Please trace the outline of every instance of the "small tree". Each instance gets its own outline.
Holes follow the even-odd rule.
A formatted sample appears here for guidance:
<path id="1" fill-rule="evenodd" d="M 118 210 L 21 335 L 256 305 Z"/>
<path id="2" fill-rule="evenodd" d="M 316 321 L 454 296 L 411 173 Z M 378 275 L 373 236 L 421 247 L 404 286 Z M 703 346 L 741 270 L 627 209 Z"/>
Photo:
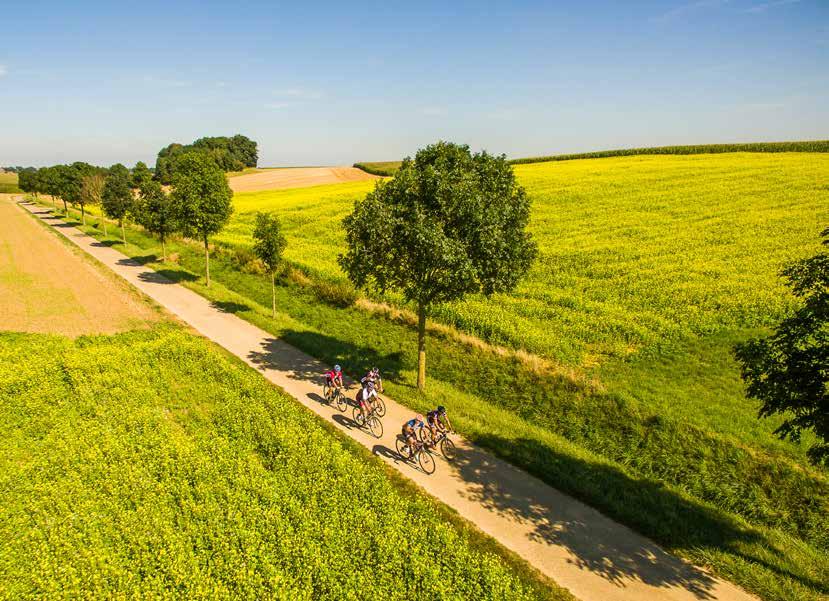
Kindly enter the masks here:
<path id="1" fill-rule="evenodd" d="M 781 438 L 799 442 L 803 431 L 812 430 L 821 441 L 811 446 L 807 453 L 812 463 L 829 465 L 829 253 L 823 252 L 813 257 L 790 265 L 782 273 L 796 297 L 804 303 L 792 316 L 783 320 L 771 336 L 752 340 L 736 347 L 736 355 L 742 366 L 742 376 L 746 383 L 748 396 L 763 401 L 758 416 L 762 418 L 782 413 L 788 417 L 774 432 Z M 829 227 L 822 232 L 823 244 L 829 248 Z"/>
<path id="2" fill-rule="evenodd" d="M 81 209 L 82 219 L 82 224 L 86 226 L 85 219 L 85 211 L 87 203 L 87 199 L 83 194 L 83 182 L 84 178 L 97 172 L 93 166 L 82 162 L 76 162 L 71 165 L 67 172 L 66 188 L 67 200 Z"/>
<path id="3" fill-rule="evenodd" d="M 102 203 L 102 198 L 105 182 L 105 178 L 100 172 L 85 176 L 82 180 L 81 195 L 84 204 L 99 205 Z M 104 230 L 106 236 L 106 221 L 102 216 L 101 220 Z"/>
<path id="4" fill-rule="evenodd" d="M 171 196 L 175 204 L 179 222 L 185 235 L 202 240 L 204 244 L 206 283 L 210 287 L 209 254 L 209 236 L 218 233 L 224 226 L 232 213 L 232 193 L 224 173 L 209 156 L 201 152 L 188 152 L 177 157 L 172 178 L 173 191 Z"/>
<path id="5" fill-rule="evenodd" d="M 49 195 L 52 199 L 53 207 L 57 209 L 56 201 L 59 191 L 59 183 L 60 177 L 58 169 L 58 166 L 40 168 L 38 176 L 38 186 L 41 193 Z"/>
<path id="6" fill-rule="evenodd" d="M 117 221 L 122 232 L 122 241 L 126 245 L 125 228 L 124 221 L 133 208 L 134 198 L 130 183 L 129 171 L 122 164 L 117 164 L 111 167 L 105 182 L 102 197 L 102 208 L 105 215 Z"/>
<path id="7" fill-rule="evenodd" d="M 259 212 L 256 216 L 256 223 L 253 235 L 255 242 L 253 249 L 260 260 L 264 263 L 271 278 L 272 290 L 272 316 L 275 317 L 275 276 L 282 260 L 282 254 L 287 244 L 285 237 L 281 234 L 281 226 L 277 216 Z"/>
<path id="8" fill-rule="evenodd" d="M 138 207 L 136 213 L 138 222 L 148 231 L 158 236 L 162 245 L 162 260 L 166 262 L 166 239 L 176 231 L 177 225 L 175 208 L 169 196 L 164 190 L 160 183 L 151 179 L 144 179 L 141 186 Z"/>
<path id="9" fill-rule="evenodd" d="M 378 183 L 374 191 L 356 203 L 353 213 L 344 219 L 349 252 L 339 257 L 339 263 L 357 287 L 373 282 L 380 291 L 392 289 L 401 291 L 406 300 L 416 303 L 418 318 L 418 389 L 425 389 L 426 365 L 425 335 L 427 310 L 433 304 L 461 299 L 468 293 L 481 292 L 487 295 L 512 289 L 529 268 L 537 253 L 536 246 L 526 228 L 529 217 L 530 203 L 522 187 L 517 184 L 512 170 L 504 156 L 494 157 L 484 152 L 472 155 L 467 146 L 440 142 L 419 151 L 414 160 L 407 158 L 391 181 Z"/>
<path id="10" fill-rule="evenodd" d="M 131 187 L 140 190 L 144 182 L 153 178 L 151 171 L 144 162 L 138 161 L 131 173 Z"/>

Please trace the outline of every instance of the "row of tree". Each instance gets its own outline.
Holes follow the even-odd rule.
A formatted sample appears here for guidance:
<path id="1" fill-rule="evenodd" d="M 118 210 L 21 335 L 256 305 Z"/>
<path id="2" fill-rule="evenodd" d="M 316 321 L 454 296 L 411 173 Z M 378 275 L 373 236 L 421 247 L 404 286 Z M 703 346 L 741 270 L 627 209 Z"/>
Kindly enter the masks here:
<path id="1" fill-rule="evenodd" d="M 166 243 L 171 234 L 178 233 L 200 241 L 204 244 L 206 283 L 210 286 L 209 259 L 209 238 L 223 228 L 232 213 L 232 194 L 223 171 L 207 153 L 195 152 L 182 156 L 171 176 L 171 185 L 167 188 L 154 178 L 146 164 L 140 162 L 131 170 L 119 163 L 105 169 L 82 162 L 23 171 L 19 175 L 19 186 L 23 191 L 37 196 L 42 194 L 51 196 L 56 207 L 56 199 L 62 200 L 64 213 L 68 213 L 68 205 L 73 205 L 81 211 L 82 224 L 86 225 L 86 210 L 91 205 L 99 205 L 103 214 L 101 222 L 106 236 L 107 218 L 116 221 L 121 230 L 122 240 L 126 243 L 125 221 L 131 218 L 161 240 L 163 258 L 166 262 Z"/>

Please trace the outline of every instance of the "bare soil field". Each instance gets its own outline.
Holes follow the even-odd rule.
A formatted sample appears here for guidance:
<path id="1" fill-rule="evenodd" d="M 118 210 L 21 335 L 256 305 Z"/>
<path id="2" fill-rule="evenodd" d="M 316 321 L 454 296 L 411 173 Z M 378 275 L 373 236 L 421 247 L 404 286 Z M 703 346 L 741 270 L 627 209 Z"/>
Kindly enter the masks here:
<path id="1" fill-rule="evenodd" d="M 12 195 L 0 194 L 0 330 L 63 334 L 71 336 L 100 333 L 111 333 L 142 327 L 161 318 L 159 313 L 119 280 L 67 246 L 14 203 Z"/>
<path id="2" fill-rule="evenodd" d="M 234 192 L 244 192 L 305 187 L 327 184 L 377 179 L 377 177 L 352 167 L 301 167 L 297 168 L 288 168 L 268 169 L 256 172 L 236 176 L 229 178 L 229 185 Z"/>

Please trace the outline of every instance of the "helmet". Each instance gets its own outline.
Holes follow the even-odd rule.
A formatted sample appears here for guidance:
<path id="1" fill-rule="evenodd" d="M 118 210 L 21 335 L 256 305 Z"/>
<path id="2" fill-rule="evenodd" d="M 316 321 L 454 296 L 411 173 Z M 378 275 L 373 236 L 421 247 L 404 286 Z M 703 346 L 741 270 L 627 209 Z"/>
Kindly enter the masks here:
<path id="1" fill-rule="evenodd" d="M 378 375 L 380 372 L 379 368 L 375 367 L 373 367 L 372 372 L 373 374 Z"/>
<path id="2" fill-rule="evenodd" d="M 341 366 L 337 364 L 337 365 L 334 366 L 334 371 L 339 372 L 341 372 Z"/>
<path id="3" fill-rule="evenodd" d="M 415 417 L 416 420 L 420 422 L 423 422 L 424 420 L 423 415 L 419 414 L 418 413 Z"/>
<path id="4" fill-rule="evenodd" d="M 440 405 L 437 408 L 438 415 L 439 414 L 443 415 L 446 413 L 446 409 L 444 406 Z"/>

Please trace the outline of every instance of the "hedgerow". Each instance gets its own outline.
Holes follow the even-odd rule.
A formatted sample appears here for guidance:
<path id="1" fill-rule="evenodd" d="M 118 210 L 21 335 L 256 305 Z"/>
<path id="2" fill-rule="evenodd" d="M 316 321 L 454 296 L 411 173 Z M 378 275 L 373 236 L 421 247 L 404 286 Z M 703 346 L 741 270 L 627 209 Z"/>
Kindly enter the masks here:
<path id="1" fill-rule="evenodd" d="M 86 597 L 353 599 L 456 598 L 534 598 L 534 594 L 494 555 L 475 549 L 467 536 L 442 519 L 433 505 L 417 495 L 405 496 L 388 480 L 381 466 L 366 459 L 320 425 L 312 415 L 273 388 L 251 369 L 233 363 L 200 339 L 176 327 L 162 326 L 154 330 L 72 340 L 40 335 L 0 333 L 0 423 L 5 424 L 0 451 L 0 597 L 9 599 Z"/>

